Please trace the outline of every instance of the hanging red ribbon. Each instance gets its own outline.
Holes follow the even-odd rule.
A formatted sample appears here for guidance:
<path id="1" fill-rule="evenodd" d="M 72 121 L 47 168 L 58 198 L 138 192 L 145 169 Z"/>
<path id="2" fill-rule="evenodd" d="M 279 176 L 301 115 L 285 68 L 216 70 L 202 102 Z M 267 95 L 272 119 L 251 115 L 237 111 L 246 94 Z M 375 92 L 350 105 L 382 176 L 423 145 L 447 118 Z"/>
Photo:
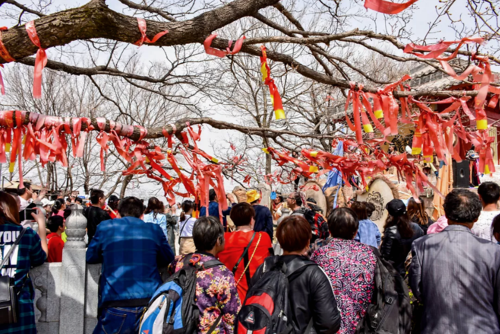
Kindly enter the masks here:
<path id="1" fill-rule="evenodd" d="M 267 61 L 267 55 L 265 46 L 262 45 L 261 48 L 262 52 L 262 56 L 260 57 L 261 63 L 261 67 L 262 79 L 264 83 L 268 86 L 270 91 L 270 95 L 276 120 L 287 119 L 282 104 L 282 100 L 277 87 L 274 81 L 271 77 L 271 73 L 270 68 Z"/>
<path id="2" fill-rule="evenodd" d="M 6 62 L 10 62 L 14 61 L 5 47 L 2 41 L 2 31 L 6 31 L 8 27 L 0 27 L 0 57 L 2 57 Z M 0 90 L 2 95 L 5 95 L 5 89 L 3 79 L 1 72 L 0 73 Z M 1 67 L 3 67 L 3 64 L 0 64 Z"/>
<path id="3" fill-rule="evenodd" d="M 26 24 L 25 28 L 32 43 L 39 48 L 37 52 L 36 57 L 34 71 L 33 94 L 33 98 L 41 98 L 42 90 L 42 72 L 47 63 L 47 58 L 46 51 L 41 46 L 40 40 L 37 34 L 35 26 L 34 21 L 31 21 Z"/>
<path id="4" fill-rule="evenodd" d="M 405 3 L 393 3 L 388 1 L 380 0 L 365 0 L 364 8 L 371 9 L 378 12 L 386 14 L 397 14 L 401 12 L 410 6 L 419 0 L 411 0 Z"/>

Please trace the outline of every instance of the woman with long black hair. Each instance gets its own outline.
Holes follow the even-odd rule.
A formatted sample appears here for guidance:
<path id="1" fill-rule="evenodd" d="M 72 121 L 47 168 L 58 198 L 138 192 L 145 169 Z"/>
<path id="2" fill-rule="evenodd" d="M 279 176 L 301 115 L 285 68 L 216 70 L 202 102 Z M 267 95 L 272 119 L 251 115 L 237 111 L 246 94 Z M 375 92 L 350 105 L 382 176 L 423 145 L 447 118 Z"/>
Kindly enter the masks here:
<path id="1" fill-rule="evenodd" d="M 417 203 L 413 197 L 409 199 L 407 208 L 408 214 L 412 222 L 417 223 L 422 229 L 425 235 L 427 234 L 427 230 L 431 224 L 435 223 L 434 222 L 427 213 L 423 202 Z"/>
<path id="2" fill-rule="evenodd" d="M 19 334 L 27 334 L 36 333 L 34 302 L 35 294 L 29 273 L 29 270 L 44 263 L 48 252 L 46 237 L 46 233 L 45 218 L 42 210 L 37 208 L 35 213 L 31 213 L 32 218 L 38 223 L 38 233 L 31 228 L 24 228 L 20 225 L 19 210 L 19 206 L 15 198 L 6 192 L 0 191 L 0 259 L 4 259 L 5 262 L 0 270 L 3 276 L 9 276 L 15 281 L 14 288 L 17 298 L 17 310 L 13 310 L 17 316 L 17 322 L 13 323 L 9 321 L 9 317 L 4 312 L 0 318 L 0 333 Z M 15 245 L 18 238 L 18 245 Z"/>
<path id="3" fill-rule="evenodd" d="M 411 246 L 414 240 L 424 235 L 424 232 L 418 224 L 411 222 L 405 204 L 400 199 L 393 199 L 385 206 L 389 213 L 384 228 L 384 235 L 382 239 L 381 249 L 380 249 L 382 257 L 391 262 L 396 270 L 404 277 L 405 273 L 405 261 L 411 249 Z"/>

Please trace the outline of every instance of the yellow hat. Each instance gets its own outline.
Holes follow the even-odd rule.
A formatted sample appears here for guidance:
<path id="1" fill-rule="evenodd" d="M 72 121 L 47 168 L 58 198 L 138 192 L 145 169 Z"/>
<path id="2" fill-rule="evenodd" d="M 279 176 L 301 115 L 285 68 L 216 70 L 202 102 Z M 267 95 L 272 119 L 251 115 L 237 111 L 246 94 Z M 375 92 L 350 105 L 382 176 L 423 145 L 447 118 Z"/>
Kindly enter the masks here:
<path id="1" fill-rule="evenodd" d="M 260 193 L 256 190 L 250 190 L 246 192 L 247 198 L 247 202 L 250 203 L 251 203 L 259 199 L 260 197 Z"/>

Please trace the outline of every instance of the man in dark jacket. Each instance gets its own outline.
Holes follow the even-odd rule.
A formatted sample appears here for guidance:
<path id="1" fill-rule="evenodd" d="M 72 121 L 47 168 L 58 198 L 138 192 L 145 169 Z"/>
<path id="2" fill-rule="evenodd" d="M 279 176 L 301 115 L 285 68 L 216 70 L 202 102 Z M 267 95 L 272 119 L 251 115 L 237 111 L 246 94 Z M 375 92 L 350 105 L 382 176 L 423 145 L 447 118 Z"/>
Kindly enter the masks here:
<path id="1" fill-rule="evenodd" d="M 88 244 L 89 246 L 96 232 L 97 226 L 103 221 L 111 219 L 110 215 L 104 210 L 102 208 L 105 204 L 105 200 L 104 191 L 97 189 L 92 189 L 90 195 L 91 206 L 84 210 L 83 213 L 87 220 L 87 228 Z"/>
<path id="2" fill-rule="evenodd" d="M 264 206 L 260 205 L 261 197 L 260 193 L 256 190 L 248 190 L 247 193 L 247 202 L 252 205 L 255 211 L 255 224 L 253 230 L 256 232 L 261 232 L 259 231 L 265 232 L 270 236 L 271 242 L 273 239 L 273 222 L 272 215 L 269 208 Z"/>
<path id="3" fill-rule="evenodd" d="M 145 223 L 142 219 L 144 211 L 144 206 L 142 201 L 134 197 L 128 197 L 120 201 L 118 210 L 121 218 L 103 221 L 97 228 L 95 235 L 88 247 L 86 255 L 87 263 L 102 263 L 101 273 L 99 284 L 100 293 L 99 306 L 99 317 L 94 333 L 118 333 L 137 333 L 137 327 L 144 308 L 149 302 L 154 292 L 162 283 L 158 267 L 165 267 L 174 259 L 174 255 L 161 228 L 157 224 Z"/>
<path id="4" fill-rule="evenodd" d="M 444 211 L 449 224 L 442 232 L 425 236 L 415 241 L 412 246 L 412 261 L 410 269 L 410 285 L 414 294 L 424 305 L 421 327 L 421 333 L 500 333 L 500 247 L 492 242 L 477 237 L 471 233 L 471 229 L 481 213 L 482 206 L 479 196 L 465 189 L 455 189 L 446 196 L 444 203 Z"/>

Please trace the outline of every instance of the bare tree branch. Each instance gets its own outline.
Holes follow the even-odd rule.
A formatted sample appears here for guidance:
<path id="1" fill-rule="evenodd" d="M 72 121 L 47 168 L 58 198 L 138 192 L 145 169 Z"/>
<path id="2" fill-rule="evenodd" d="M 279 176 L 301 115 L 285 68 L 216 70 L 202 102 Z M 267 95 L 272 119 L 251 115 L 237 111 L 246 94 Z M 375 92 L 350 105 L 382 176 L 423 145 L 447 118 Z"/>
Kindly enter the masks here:
<path id="1" fill-rule="evenodd" d="M 7 3 L 15 6 L 22 10 L 22 11 L 36 15 L 40 17 L 42 17 L 46 16 L 46 15 L 40 12 L 29 8 L 21 4 L 14 0 L 3 0 L 2 2 L 1 0 L 0 7 L 3 3 Z"/>

